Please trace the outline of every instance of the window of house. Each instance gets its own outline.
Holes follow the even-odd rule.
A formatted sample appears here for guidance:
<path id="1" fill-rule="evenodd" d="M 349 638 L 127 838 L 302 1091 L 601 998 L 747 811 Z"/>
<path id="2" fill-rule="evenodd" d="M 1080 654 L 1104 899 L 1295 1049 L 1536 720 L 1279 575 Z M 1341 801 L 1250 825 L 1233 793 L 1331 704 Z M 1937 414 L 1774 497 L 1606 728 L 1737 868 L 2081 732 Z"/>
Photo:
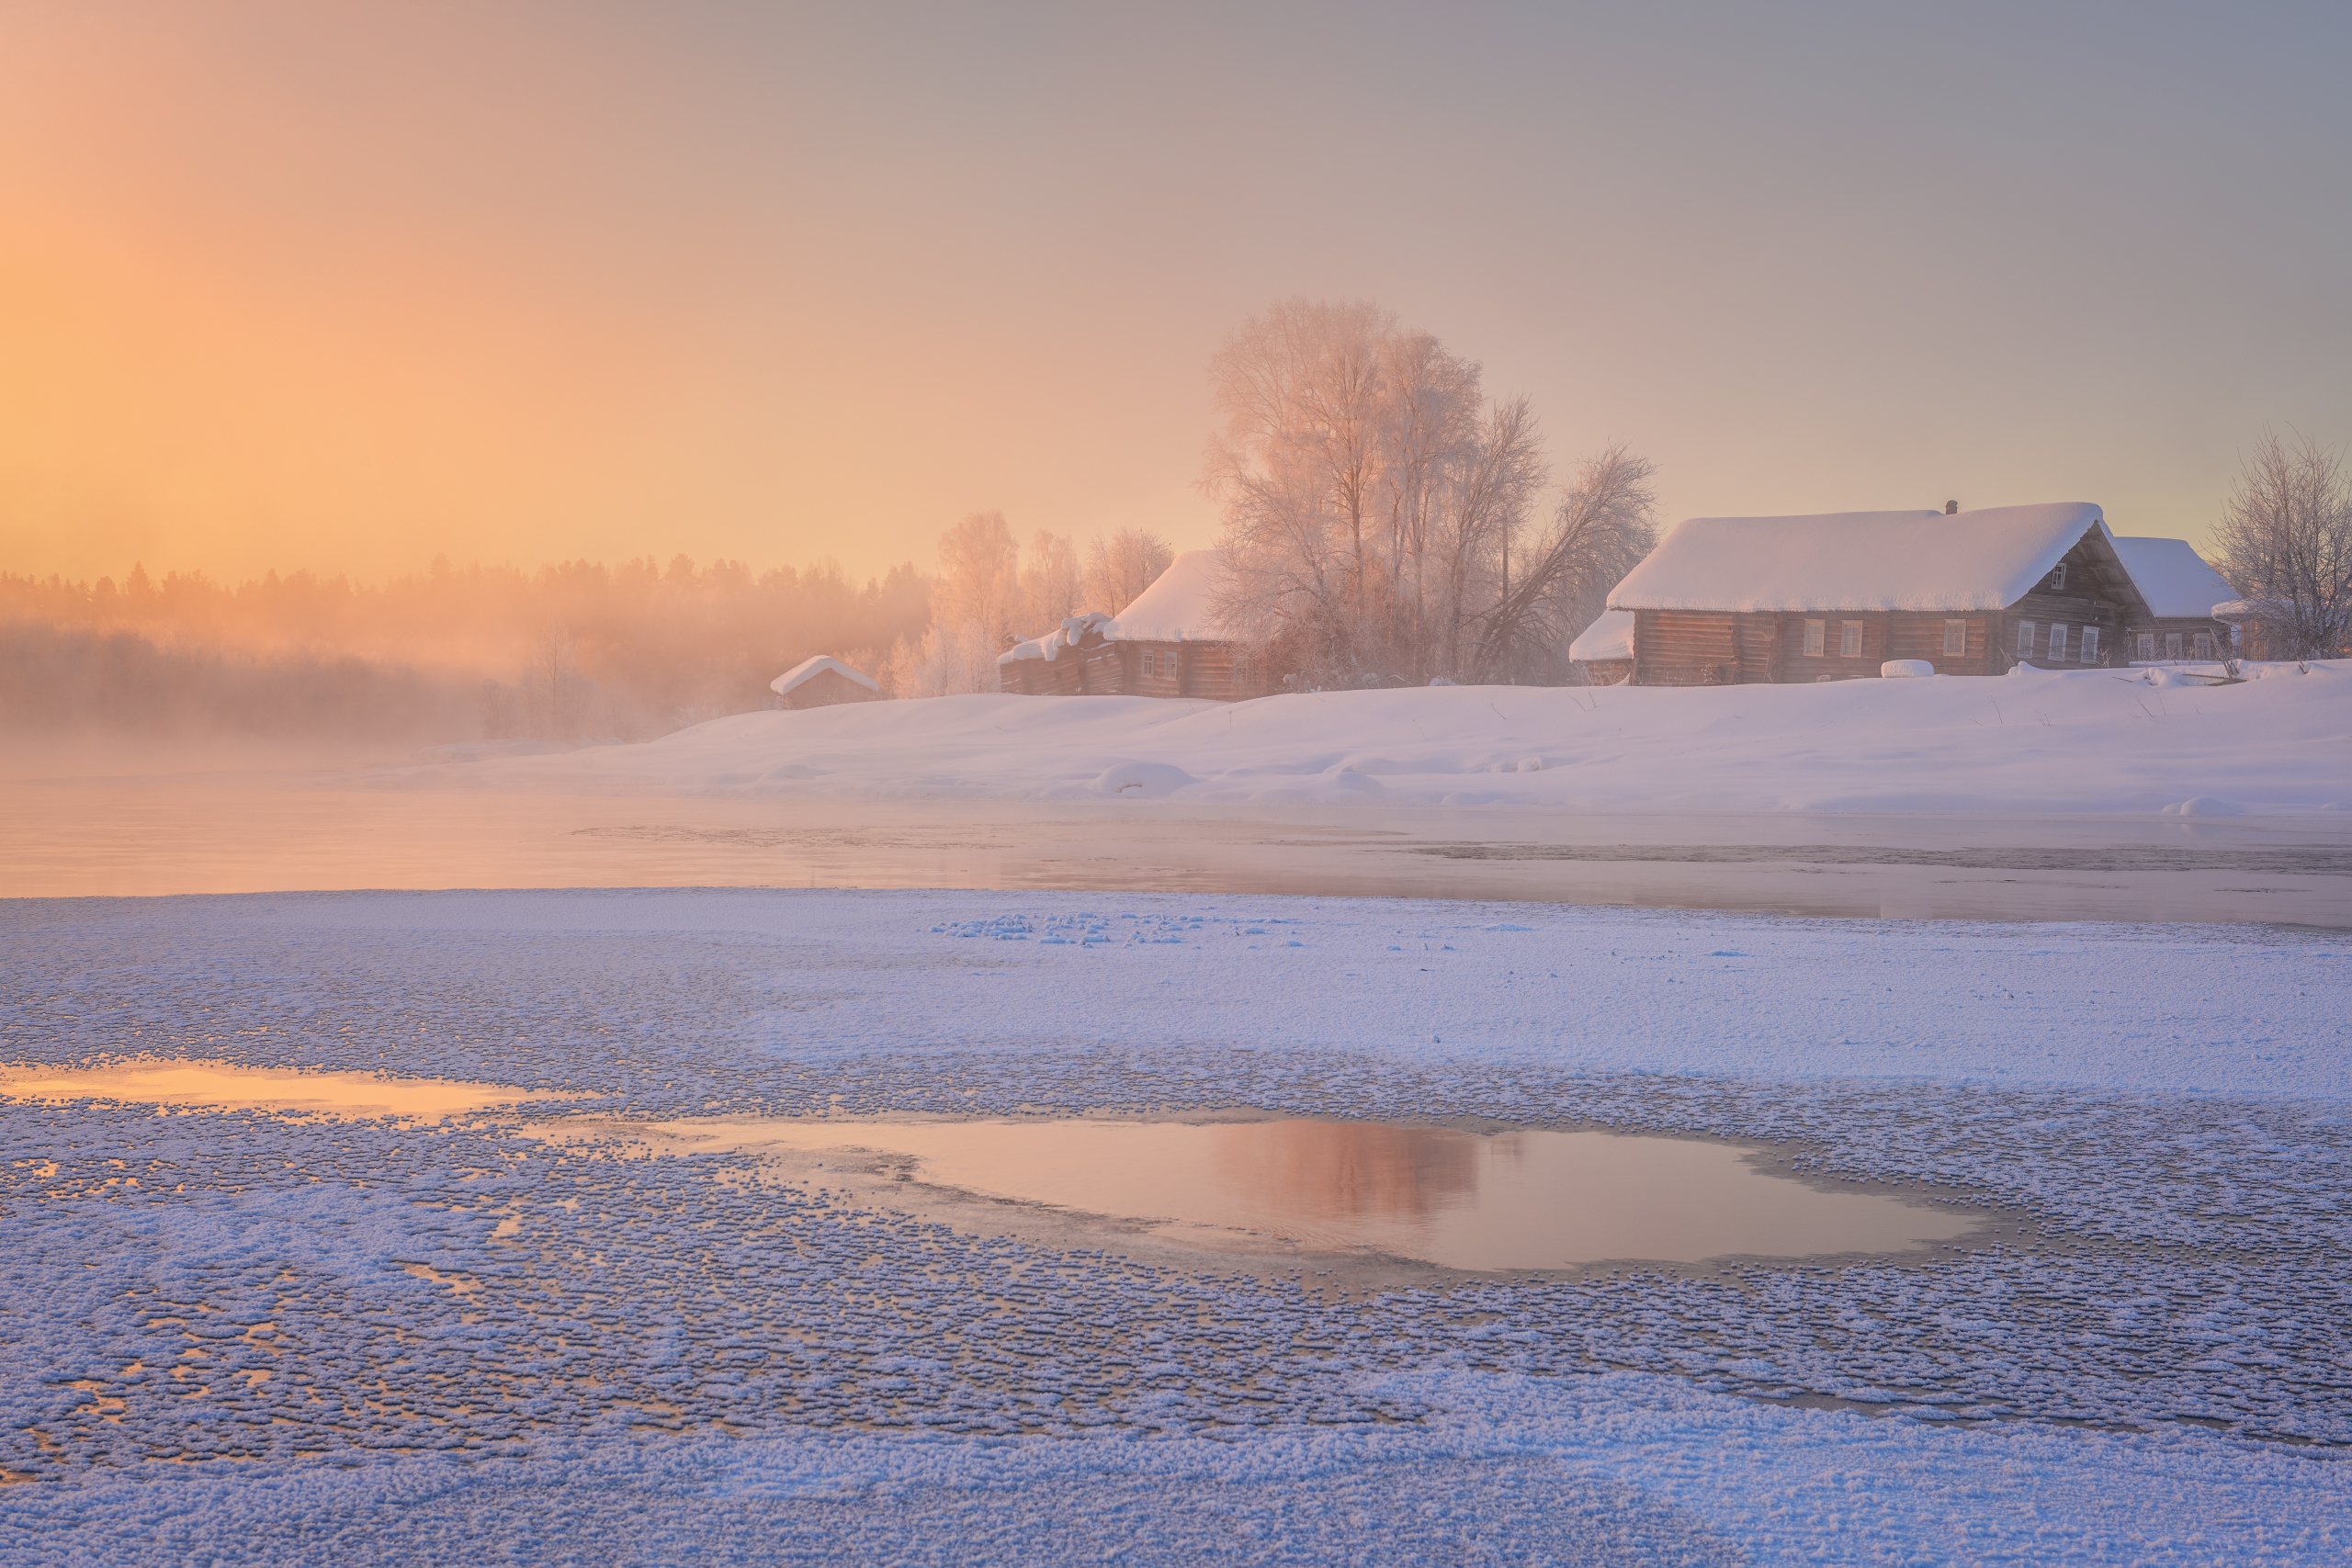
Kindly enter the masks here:
<path id="1" fill-rule="evenodd" d="M 1163 676 L 1170 679 L 1176 679 L 1180 673 L 1179 655 L 1175 650 L 1163 652 L 1161 661 Z"/>
<path id="2" fill-rule="evenodd" d="M 1857 621 L 1842 621 L 1841 626 L 1840 656 L 1845 657 L 1858 657 L 1861 654 L 1863 623 Z"/>
<path id="3" fill-rule="evenodd" d="M 2052 623 L 2049 630 L 2047 655 L 2048 659 L 2054 661 L 2064 661 L 2067 655 L 2068 628 L 2065 625 Z"/>
<path id="4" fill-rule="evenodd" d="M 2052 591 L 2063 591 L 2066 587 L 2067 578 L 2068 563 L 2062 561 L 2053 569 L 2047 581 L 2047 586 Z"/>
<path id="5" fill-rule="evenodd" d="M 2155 635 L 2152 632 L 2142 632 L 2137 635 L 2137 659 L 2143 661 L 2153 661 L 2155 657 Z"/>
<path id="6" fill-rule="evenodd" d="M 1823 657 L 1826 652 L 1826 620 L 1809 619 L 1804 622 L 1804 650 L 1806 657 Z"/>
<path id="7" fill-rule="evenodd" d="M 2193 658 L 2201 660 L 2208 660 L 2214 657 L 2212 635 L 2206 632 L 2200 632 L 2194 635 L 2193 642 L 2194 648 Z"/>
<path id="8" fill-rule="evenodd" d="M 2017 644 L 2017 655 L 2020 658 L 2032 658 L 2036 651 L 2037 624 L 2029 620 L 2018 622 Z"/>
<path id="9" fill-rule="evenodd" d="M 2078 660 L 2086 664 L 2096 663 L 2099 641 L 2099 628 L 2094 626 L 2083 628 L 2079 643 Z"/>
<path id="10" fill-rule="evenodd" d="M 1140 653 L 1141 671 L 1147 677 L 1156 676 L 1158 672 L 1158 655 L 1156 649 L 1145 649 Z"/>
<path id="11" fill-rule="evenodd" d="M 2182 637 L 2181 634 L 2176 632 L 2165 634 L 2165 658 L 2168 660 L 2178 660 L 2183 657 Z"/>
<path id="12" fill-rule="evenodd" d="M 1967 623 L 1963 620 L 1946 620 L 1943 624 L 1943 652 L 1948 655 L 1964 655 L 1967 650 Z"/>

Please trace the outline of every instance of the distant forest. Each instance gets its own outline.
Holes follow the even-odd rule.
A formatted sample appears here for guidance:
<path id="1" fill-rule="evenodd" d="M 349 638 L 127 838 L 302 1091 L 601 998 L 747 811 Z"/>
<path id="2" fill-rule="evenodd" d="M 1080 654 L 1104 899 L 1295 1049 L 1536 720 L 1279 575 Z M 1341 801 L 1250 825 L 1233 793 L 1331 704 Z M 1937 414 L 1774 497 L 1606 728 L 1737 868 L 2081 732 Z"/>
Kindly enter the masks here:
<path id="1" fill-rule="evenodd" d="M 447 565 L 371 587 L 300 571 L 228 585 L 194 572 L 78 581 L 0 572 L 0 727 L 15 731 L 130 730 L 163 737 L 293 737 L 437 739 L 650 738 L 701 720 L 771 705 L 768 681 L 811 654 L 832 654 L 878 671 L 895 645 L 920 643 L 930 623 L 931 579 L 909 563 L 857 587 L 833 565 L 759 571 L 728 559 L 701 567 L 681 555 L 664 566 L 650 557 L 609 566 L 577 561 L 536 570 Z"/>

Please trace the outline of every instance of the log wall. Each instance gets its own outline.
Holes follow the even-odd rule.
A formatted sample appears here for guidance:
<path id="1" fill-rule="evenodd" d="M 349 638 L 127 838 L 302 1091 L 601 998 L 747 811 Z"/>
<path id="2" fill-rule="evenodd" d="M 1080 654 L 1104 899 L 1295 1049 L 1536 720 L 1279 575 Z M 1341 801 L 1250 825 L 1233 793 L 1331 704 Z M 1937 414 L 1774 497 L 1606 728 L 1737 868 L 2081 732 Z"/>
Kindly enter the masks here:
<path id="1" fill-rule="evenodd" d="M 1731 683 L 1737 679 L 1738 657 L 1734 615 L 1642 610 L 1635 612 L 1633 683 L 1639 685 L 1701 685 Z"/>
<path id="2" fill-rule="evenodd" d="M 1010 694 L 1042 695 L 1113 694 L 1235 700 L 1265 695 L 1267 682 L 1258 660 L 1240 645 L 1222 642 L 1096 642 L 1064 650 L 1058 660 L 1020 660 L 999 666 L 1000 689 Z"/>

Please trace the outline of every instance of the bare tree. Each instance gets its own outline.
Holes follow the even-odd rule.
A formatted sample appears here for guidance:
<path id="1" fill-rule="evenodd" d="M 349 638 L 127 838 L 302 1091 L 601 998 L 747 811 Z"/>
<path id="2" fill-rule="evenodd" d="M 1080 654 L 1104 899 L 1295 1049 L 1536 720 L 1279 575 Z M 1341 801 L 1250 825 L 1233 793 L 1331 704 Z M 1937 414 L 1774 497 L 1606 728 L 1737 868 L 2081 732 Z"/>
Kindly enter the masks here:
<path id="1" fill-rule="evenodd" d="M 2291 445 L 2267 430 L 2247 457 L 2214 534 L 2220 572 L 2247 599 L 2265 602 L 2273 658 L 2306 659 L 2339 657 L 2352 642 L 2352 482 L 2344 472 L 2339 453 L 2298 434 Z"/>
<path id="2" fill-rule="evenodd" d="M 1173 548 L 1164 540 L 1141 528 L 1121 528 L 1106 539 L 1098 537 L 1090 544 L 1080 598 L 1083 608 L 1114 615 L 1120 614 L 1168 569 L 1173 558 Z"/>
<path id="3" fill-rule="evenodd" d="M 1560 643 L 1598 615 L 1613 586 L 1656 546 L 1654 466 L 1618 443 L 1579 464 L 1576 485 L 1563 496 L 1549 531 L 1525 556 L 1515 579 L 1505 586 L 1480 627 L 1479 659 L 1471 674 L 1482 682 L 1511 673 L 1523 662 L 1555 653 Z"/>

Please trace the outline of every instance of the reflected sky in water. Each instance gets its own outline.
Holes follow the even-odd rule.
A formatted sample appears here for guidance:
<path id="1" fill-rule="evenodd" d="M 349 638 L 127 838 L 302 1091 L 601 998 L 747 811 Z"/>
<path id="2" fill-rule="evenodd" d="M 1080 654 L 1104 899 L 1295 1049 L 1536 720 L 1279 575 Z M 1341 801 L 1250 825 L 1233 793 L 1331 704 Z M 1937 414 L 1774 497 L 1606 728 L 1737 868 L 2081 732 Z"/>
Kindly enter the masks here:
<path id="1" fill-rule="evenodd" d="M 1376 1252 L 1468 1270 L 1562 1268 L 1616 1259 L 1688 1262 L 1746 1255 L 1780 1258 L 1896 1251 L 1962 1237 L 1984 1216 L 1917 1206 L 1881 1193 L 1833 1191 L 1759 1170 L 1738 1147 L 1693 1140 L 1530 1129 L 1485 1134 L 1446 1128 L 1294 1119 L 1247 1122 L 688 1121 L 659 1124 L 690 1149 L 859 1150 L 913 1159 L 916 1181 L 1125 1219 L 1159 1222 L 1162 1239 L 1214 1244 L 1209 1233 L 1255 1232 L 1330 1253 Z"/>

